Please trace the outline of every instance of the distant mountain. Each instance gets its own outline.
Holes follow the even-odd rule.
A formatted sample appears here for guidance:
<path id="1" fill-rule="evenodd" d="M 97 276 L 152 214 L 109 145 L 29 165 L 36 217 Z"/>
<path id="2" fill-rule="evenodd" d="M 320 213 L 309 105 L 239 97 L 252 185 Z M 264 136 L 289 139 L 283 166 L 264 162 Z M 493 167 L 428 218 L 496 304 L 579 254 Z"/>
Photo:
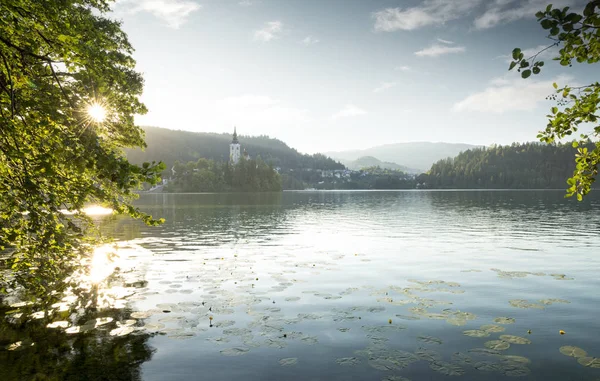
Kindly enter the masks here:
<path id="1" fill-rule="evenodd" d="M 326 152 L 324 154 L 340 161 L 354 161 L 362 157 L 369 156 L 374 157 L 382 161 L 394 163 L 424 172 L 430 168 L 432 164 L 442 159 L 456 156 L 461 152 L 474 148 L 481 147 L 473 145 L 457 143 L 412 142 L 410 143 L 400 143 L 378 146 L 362 150 L 355 150 L 336 152 Z"/>
<path id="2" fill-rule="evenodd" d="M 406 173 L 420 173 L 420 171 L 413 169 L 391 162 L 384 162 L 374 157 L 370 156 L 364 156 L 352 161 L 348 160 L 341 160 L 342 164 L 343 164 L 348 168 L 354 170 L 359 170 L 363 168 L 372 167 L 379 167 L 383 169 L 387 169 L 396 170 L 402 171 Z"/>
<path id="3" fill-rule="evenodd" d="M 145 138 L 147 145 L 145 151 L 138 149 L 126 149 L 127 159 L 134 163 L 139 164 L 148 161 L 163 161 L 169 169 L 177 161 L 184 163 L 191 161 L 196 161 L 200 158 L 210 159 L 218 162 L 229 160 L 229 145 L 232 139 L 232 134 L 202 133 L 153 127 L 142 127 L 145 131 Z M 250 156 L 254 158 L 260 156 L 265 162 L 277 167 L 294 170 L 299 169 L 320 169 L 327 170 L 344 169 L 344 165 L 321 154 L 310 155 L 301 153 L 279 140 L 265 136 L 245 136 L 240 135 L 239 139 L 242 150 L 246 150 Z"/>

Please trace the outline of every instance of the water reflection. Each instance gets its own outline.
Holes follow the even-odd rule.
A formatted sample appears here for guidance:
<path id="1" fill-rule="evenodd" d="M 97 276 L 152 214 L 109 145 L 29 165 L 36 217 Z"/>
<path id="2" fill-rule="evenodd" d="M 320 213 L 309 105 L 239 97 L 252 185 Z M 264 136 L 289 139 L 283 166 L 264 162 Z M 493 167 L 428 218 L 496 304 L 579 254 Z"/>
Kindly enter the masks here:
<path id="1" fill-rule="evenodd" d="M 143 329 L 140 322 L 133 318 L 128 303 L 137 298 L 145 285 L 143 273 L 121 272 L 114 262 L 108 261 L 114 250 L 111 246 L 97 249 L 90 261 L 91 268 L 68 274 L 58 274 L 52 279 L 45 279 L 49 291 L 44 295 L 30 294 L 27 289 L 16 288 L 0 304 L 0 380 L 142 380 L 140 365 L 152 357 L 154 351 L 147 342 L 154 334 Z"/>

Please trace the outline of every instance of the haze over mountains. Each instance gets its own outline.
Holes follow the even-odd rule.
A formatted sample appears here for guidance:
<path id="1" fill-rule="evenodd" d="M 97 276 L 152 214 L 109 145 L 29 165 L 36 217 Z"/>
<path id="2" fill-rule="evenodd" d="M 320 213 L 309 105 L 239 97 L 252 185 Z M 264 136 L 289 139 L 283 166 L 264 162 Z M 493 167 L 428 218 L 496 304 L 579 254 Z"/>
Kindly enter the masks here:
<path id="1" fill-rule="evenodd" d="M 351 162 L 366 156 L 370 156 L 378 159 L 384 162 L 391 162 L 410 169 L 410 172 L 416 173 L 425 172 L 431 168 L 432 164 L 442 159 L 456 156 L 461 152 L 482 146 L 458 143 L 428 142 L 411 142 L 407 143 L 399 143 L 383 145 L 361 150 L 352 150 L 336 152 L 324 152 L 323 154 L 331 157 L 342 162 Z"/>

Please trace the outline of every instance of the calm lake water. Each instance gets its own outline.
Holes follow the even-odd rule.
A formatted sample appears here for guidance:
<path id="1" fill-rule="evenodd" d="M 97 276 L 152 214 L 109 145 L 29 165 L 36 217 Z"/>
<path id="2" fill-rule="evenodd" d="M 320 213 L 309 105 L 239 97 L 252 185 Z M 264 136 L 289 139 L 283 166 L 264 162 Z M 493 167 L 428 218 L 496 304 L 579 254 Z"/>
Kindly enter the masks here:
<path id="1" fill-rule="evenodd" d="M 118 290 L 122 298 L 113 322 L 84 333 L 65 334 L 68 345 L 77 345 L 77 336 L 86 335 L 108 347 L 116 339 L 143 355 L 126 357 L 126 362 L 98 370 L 75 365 L 64 379 L 221 380 L 480 380 L 600 380 L 600 312 L 600 195 L 594 193 L 583 203 L 563 198 L 563 191 L 437 191 L 357 192 L 285 192 L 281 194 L 144 194 L 137 204 L 154 216 L 167 218 L 161 227 L 148 227 L 124 218 L 105 220 L 103 230 L 119 240 L 119 274 L 104 281 L 105 292 Z M 35 346 L 17 353 L 0 352 L 0 380 L 3 368 L 21 362 Z M 118 351 L 98 351 L 118 358 Z"/>

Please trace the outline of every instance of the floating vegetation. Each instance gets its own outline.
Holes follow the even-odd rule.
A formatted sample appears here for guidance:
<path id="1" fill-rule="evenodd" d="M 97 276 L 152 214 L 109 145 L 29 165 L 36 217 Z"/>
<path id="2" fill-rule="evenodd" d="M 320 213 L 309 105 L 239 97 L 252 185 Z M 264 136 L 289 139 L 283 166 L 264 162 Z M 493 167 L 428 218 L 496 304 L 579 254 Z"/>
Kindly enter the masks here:
<path id="1" fill-rule="evenodd" d="M 398 315 L 394 315 L 397 317 L 404 320 L 419 320 L 421 319 L 417 316 L 407 315 L 396 314 Z"/>
<path id="2" fill-rule="evenodd" d="M 475 353 L 473 354 L 483 355 L 494 356 L 501 355 L 500 351 L 488 348 L 474 348 L 467 351 L 470 353 Z"/>
<path id="3" fill-rule="evenodd" d="M 490 324 L 486 325 L 482 325 L 480 328 L 480 329 L 489 333 L 497 333 L 505 331 L 505 328 L 501 326 Z"/>
<path id="4" fill-rule="evenodd" d="M 531 342 L 529 339 L 517 336 L 511 335 L 502 335 L 498 338 L 501 340 L 512 344 L 521 344 L 519 345 L 526 344 L 531 344 Z"/>
<path id="5" fill-rule="evenodd" d="M 453 361 L 462 363 L 470 365 L 472 362 L 472 361 L 471 357 L 463 353 L 459 352 L 455 352 L 451 357 Z"/>
<path id="6" fill-rule="evenodd" d="M 484 343 L 485 347 L 493 350 L 500 351 L 508 349 L 511 345 L 507 342 L 502 340 L 492 340 Z"/>
<path id="7" fill-rule="evenodd" d="M 350 331 L 350 328 L 337 328 L 338 331 L 342 332 L 346 332 Z"/>
<path id="8" fill-rule="evenodd" d="M 541 304 L 531 303 L 526 300 L 520 299 L 509 300 L 509 304 L 514 307 L 528 309 L 526 308 L 535 309 L 542 309 L 546 308 Z"/>
<path id="9" fill-rule="evenodd" d="M 545 299 L 539 300 L 540 303 L 546 305 L 550 305 L 558 303 L 563 304 L 570 304 L 570 301 L 563 299 L 558 299 L 553 298 L 549 299 Z"/>
<path id="10" fill-rule="evenodd" d="M 220 351 L 221 354 L 227 356 L 238 356 L 243 355 L 249 352 L 249 349 L 245 348 L 237 347 L 232 348 L 223 350 Z"/>
<path id="11" fill-rule="evenodd" d="M 600 358 L 589 357 L 585 356 L 587 357 L 579 357 L 578 359 L 578 363 L 584 366 L 594 368 L 600 368 Z"/>
<path id="12" fill-rule="evenodd" d="M 494 322 L 498 324 L 508 325 L 509 324 L 513 324 L 515 323 L 515 319 L 514 318 L 504 317 L 498 317 L 494 319 Z"/>
<path id="13" fill-rule="evenodd" d="M 287 297 L 283 300 L 290 302 L 296 301 L 300 300 L 300 297 Z"/>
<path id="14" fill-rule="evenodd" d="M 336 363 L 342 366 L 354 366 L 360 363 L 360 359 L 359 359 L 355 357 L 347 357 L 343 358 L 340 358 L 336 359 Z"/>
<path id="15" fill-rule="evenodd" d="M 135 328 L 128 325 L 126 325 L 114 329 L 110 331 L 110 336 L 124 336 L 129 334 L 135 331 Z"/>
<path id="16" fill-rule="evenodd" d="M 178 340 L 183 340 L 190 339 L 196 336 L 196 333 L 192 332 L 186 332 L 182 330 L 176 330 L 169 332 L 167 335 L 168 338 Z"/>
<path id="17" fill-rule="evenodd" d="M 563 354 L 567 356 L 578 358 L 587 356 L 587 352 L 584 350 L 578 347 L 572 346 L 563 346 L 559 348 L 559 351 Z"/>
<path id="18" fill-rule="evenodd" d="M 504 368 L 500 364 L 488 361 L 481 361 L 476 363 L 472 366 L 479 371 L 494 372 L 502 372 Z"/>
<path id="19" fill-rule="evenodd" d="M 70 324 L 68 321 L 57 321 L 50 323 L 45 327 L 50 328 L 67 328 L 71 325 Z"/>
<path id="20" fill-rule="evenodd" d="M 395 375 L 391 375 L 383 378 L 382 381 L 411 381 L 410 379 L 400 376 Z"/>
<path id="21" fill-rule="evenodd" d="M 503 362 L 520 364 L 523 365 L 527 365 L 531 363 L 531 360 L 525 357 L 516 355 L 503 355 L 499 356 Z"/>
<path id="22" fill-rule="evenodd" d="M 424 343 L 429 344 L 435 344 L 439 345 L 443 343 L 444 342 L 440 339 L 436 337 L 426 336 L 418 336 L 417 339 L 418 340 Z"/>
<path id="23" fill-rule="evenodd" d="M 450 376 L 459 376 L 464 375 L 465 372 L 464 369 L 457 365 L 452 363 L 441 361 L 437 361 L 430 363 L 430 368 L 437 372 Z"/>
<path id="24" fill-rule="evenodd" d="M 465 330 L 467 331 L 463 331 L 463 334 L 470 337 L 478 337 L 476 338 L 488 337 L 490 336 L 490 332 L 485 330 Z"/>
<path id="25" fill-rule="evenodd" d="M 279 360 L 279 364 L 282 366 L 292 366 L 297 364 L 298 362 L 298 358 L 284 358 Z"/>
<path id="26" fill-rule="evenodd" d="M 435 351 L 424 348 L 420 348 L 415 351 L 415 355 L 420 359 L 423 360 L 430 362 L 441 361 L 441 356 L 436 352 Z"/>
<path id="27" fill-rule="evenodd" d="M 570 277 L 568 277 L 564 274 L 550 274 L 554 279 L 559 280 L 574 280 L 574 278 Z"/>
<path id="28" fill-rule="evenodd" d="M 143 319 L 148 318 L 153 315 L 153 312 L 147 311 L 144 312 L 140 311 L 135 311 L 137 312 L 133 312 L 130 316 L 134 319 Z"/>

